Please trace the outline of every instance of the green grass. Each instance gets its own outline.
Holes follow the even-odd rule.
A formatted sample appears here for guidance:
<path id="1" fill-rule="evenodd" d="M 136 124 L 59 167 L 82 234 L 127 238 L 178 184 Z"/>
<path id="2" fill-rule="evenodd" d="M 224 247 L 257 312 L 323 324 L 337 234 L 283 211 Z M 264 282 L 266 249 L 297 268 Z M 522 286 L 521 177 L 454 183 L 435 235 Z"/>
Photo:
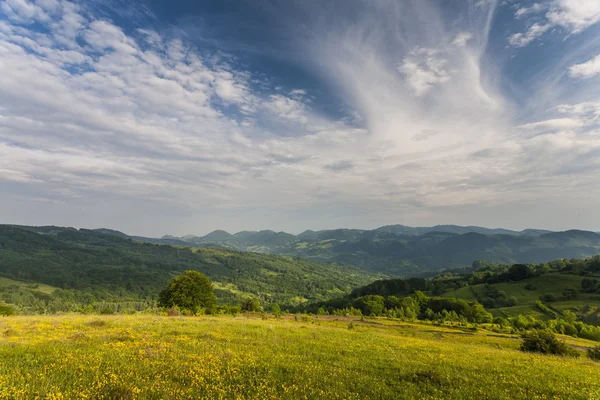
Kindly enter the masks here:
<path id="1" fill-rule="evenodd" d="M 213 399 L 479 399 L 591 399 L 600 397 L 600 365 L 584 356 L 577 359 L 529 354 L 518 351 L 519 340 L 514 336 L 483 331 L 474 332 L 457 327 L 439 327 L 434 325 L 402 323 L 394 320 L 353 320 L 354 329 L 348 329 L 350 319 L 333 317 L 265 320 L 244 317 L 163 317 L 139 316 L 76 316 L 12 317 L 0 319 L 0 398 L 13 399 L 47 398 L 142 399 L 208 398 Z M 594 344 L 578 338 L 576 345 L 582 348 Z"/>
<path id="2" fill-rule="evenodd" d="M 519 314 L 532 315 L 542 319 L 550 317 L 540 312 L 535 305 L 536 301 L 543 295 L 547 293 L 552 293 L 559 299 L 566 286 L 580 290 L 583 277 L 575 275 L 553 273 L 532 278 L 514 283 L 500 283 L 491 285 L 503 291 L 510 297 L 513 296 L 517 299 L 517 306 L 497 308 L 488 310 L 493 314 L 499 316 L 515 316 Z M 589 304 L 600 307 L 600 300 L 595 300 L 593 295 L 582 293 L 577 299 L 565 301 L 559 301 L 550 303 L 551 306 L 561 311 L 568 309 L 581 308 Z M 466 300 L 473 301 L 477 299 L 474 292 L 480 296 L 484 296 L 484 289 L 485 285 L 481 284 L 462 288 L 446 292 L 441 296 L 451 298 L 461 298 Z M 535 290 L 529 290 L 524 288 L 529 282 L 535 286 Z"/>
<path id="3" fill-rule="evenodd" d="M 0 277 L 0 288 L 4 288 L 12 286 L 16 286 L 20 288 L 26 288 L 48 294 L 52 293 L 56 288 L 52 286 L 39 283 L 29 283 L 15 280 L 3 277 Z"/>

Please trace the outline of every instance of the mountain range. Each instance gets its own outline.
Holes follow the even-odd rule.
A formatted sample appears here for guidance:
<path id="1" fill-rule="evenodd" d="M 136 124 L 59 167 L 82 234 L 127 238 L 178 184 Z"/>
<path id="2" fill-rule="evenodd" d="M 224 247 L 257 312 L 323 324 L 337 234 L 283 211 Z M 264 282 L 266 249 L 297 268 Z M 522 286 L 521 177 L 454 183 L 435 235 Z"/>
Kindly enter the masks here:
<path id="1" fill-rule="evenodd" d="M 244 231 L 232 234 L 222 230 L 214 231 L 204 236 L 187 235 L 182 237 L 166 236 L 159 238 L 130 237 L 120 232 L 103 229 L 99 232 L 128 237 L 137 241 L 203 248 L 210 247 L 260 253 L 292 256 L 319 262 L 333 262 L 357 266 L 364 269 L 393 276 L 415 276 L 452 267 L 470 266 L 476 259 L 499 263 L 539 263 L 561 258 L 578 258 L 591 256 L 600 253 L 600 234 L 589 231 L 573 230 L 558 232 L 536 229 L 517 231 L 502 229 L 492 229 L 474 226 L 440 225 L 429 227 L 412 227 L 401 225 L 388 225 L 373 230 L 341 229 L 314 231 L 309 230 L 297 235 L 269 230 L 257 231 Z"/>
<path id="2" fill-rule="evenodd" d="M 259 297 L 265 301 L 291 305 L 343 295 L 358 286 L 377 280 L 381 275 L 357 267 L 332 263 L 316 263 L 299 258 L 210 248 L 193 248 L 169 245 L 160 245 L 134 240 L 119 232 L 111 230 L 90 230 L 50 226 L 42 227 L 21 227 L 0 225 L 0 278 L 6 278 L 24 285 L 34 283 L 72 291 L 66 294 L 59 291 L 55 296 L 63 296 L 65 301 L 73 302 L 74 298 L 83 303 L 93 300 L 109 300 L 118 301 L 155 298 L 173 276 L 188 270 L 198 270 L 211 279 L 221 303 L 235 303 L 251 296 Z M 30 297 L 33 293 L 9 292 L 3 293 L 0 289 L 0 303 L 3 295 L 8 296 L 5 300 L 14 304 L 16 297 Z M 49 301 L 44 296 L 40 297 L 38 292 L 36 300 Z M 30 305 L 35 305 L 35 301 L 29 301 Z"/>

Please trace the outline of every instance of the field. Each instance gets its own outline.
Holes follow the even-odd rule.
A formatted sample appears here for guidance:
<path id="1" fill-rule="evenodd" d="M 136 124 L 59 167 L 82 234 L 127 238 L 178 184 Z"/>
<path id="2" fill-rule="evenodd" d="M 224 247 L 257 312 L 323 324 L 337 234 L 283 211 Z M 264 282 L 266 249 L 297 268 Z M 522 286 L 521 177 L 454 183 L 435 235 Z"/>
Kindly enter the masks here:
<path id="1" fill-rule="evenodd" d="M 577 359 L 528 354 L 519 351 L 517 337 L 479 330 L 475 332 L 465 328 L 403 323 L 395 320 L 377 319 L 362 321 L 338 317 L 263 319 L 257 316 L 220 317 L 98 316 L 68 316 L 6 317 L 0 320 L 0 398 L 5 399 L 163 399 L 167 398 L 254 399 L 511 399 L 600 399 L 600 365 L 584 356 Z M 580 339 L 564 338 L 581 350 L 596 343 Z"/>
<path id="2" fill-rule="evenodd" d="M 9 287 L 14 286 L 21 288 L 26 288 L 41 292 L 42 293 L 49 294 L 53 292 L 56 288 L 51 286 L 39 283 L 29 283 L 18 281 L 4 277 L 0 277 L 0 289 Z"/>
<path id="3" fill-rule="evenodd" d="M 536 277 L 513 283 L 499 283 L 491 285 L 502 291 L 506 292 L 507 296 L 514 296 L 517 300 L 517 306 L 497 308 L 487 310 L 497 316 L 515 316 L 519 314 L 532 315 L 542 319 L 546 319 L 550 317 L 543 314 L 536 306 L 536 301 L 543 295 L 547 293 L 553 293 L 558 297 L 567 286 L 576 289 L 580 289 L 583 277 L 574 275 L 554 273 Z M 600 307 L 600 300 L 597 300 L 597 295 L 581 293 L 576 300 L 558 301 L 550 303 L 552 307 L 560 310 L 582 308 L 587 305 Z M 484 289 L 485 285 L 481 284 L 462 288 L 446 292 L 441 296 L 451 298 L 460 298 L 473 301 L 477 300 L 474 292 L 481 296 L 484 296 Z M 531 290 L 525 289 L 526 284 L 532 284 L 535 289 Z"/>

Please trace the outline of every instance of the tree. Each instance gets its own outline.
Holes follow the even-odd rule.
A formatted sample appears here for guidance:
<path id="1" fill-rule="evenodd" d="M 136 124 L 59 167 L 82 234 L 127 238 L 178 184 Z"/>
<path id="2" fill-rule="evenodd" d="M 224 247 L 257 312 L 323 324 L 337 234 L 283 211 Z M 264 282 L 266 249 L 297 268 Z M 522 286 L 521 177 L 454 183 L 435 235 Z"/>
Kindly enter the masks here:
<path id="1" fill-rule="evenodd" d="M 263 310 L 260 300 L 257 298 L 249 298 L 244 301 L 241 306 L 241 310 L 247 312 L 262 312 Z"/>
<path id="2" fill-rule="evenodd" d="M 282 313 L 280 306 L 277 303 L 272 306 L 271 311 L 276 317 L 280 317 Z"/>
<path id="3" fill-rule="evenodd" d="M 203 309 L 212 309 L 216 303 L 216 297 L 214 293 L 212 283 L 204 275 L 197 271 L 188 270 L 172 279 L 167 288 L 160 293 L 158 303 L 159 307 L 163 307 L 167 308 L 176 307 L 196 313 Z"/>

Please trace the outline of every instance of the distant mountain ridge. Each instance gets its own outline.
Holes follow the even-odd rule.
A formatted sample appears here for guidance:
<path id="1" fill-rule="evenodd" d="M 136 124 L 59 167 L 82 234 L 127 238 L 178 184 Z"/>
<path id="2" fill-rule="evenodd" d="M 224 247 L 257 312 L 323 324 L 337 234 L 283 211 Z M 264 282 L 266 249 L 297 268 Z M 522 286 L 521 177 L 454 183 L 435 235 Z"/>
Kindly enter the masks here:
<path id="1" fill-rule="evenodd" d="M 561 258 L 576 258 L 593 256 L 600 253 L 600 234 L 588 231 L 574 230 L 559 232 L 536 229 L 526 229 L 522 231 L 486 228 L 474 226 L 440 225 L 429 227 L 410 227 L 403 225 L 390 225 L 371 230 L 351 229 L 339 229 L 316 231 L 308 230 L 297 235 L 269 230 L 255 231 L 244 231 L 233 234 L 223 231 L 214 231 L 203 237 L 190 235 L 178 238 L 171 236 L 155 239 L 130 237 L 134 240 L 201 248 L 212 247 L 233 250 L 298 257 L 317 262 L 333 262 L 361 267 L 369 270 L 394 276 L 416 276 L 447 268 L 470 266 L 475 260 L 484 260 L 497 263 L 539 263 Z"/>
<path id="2" fill-rule="evenodd" d="M 477 260 L 508 264 L 515 263 L 539 263 L 562 258 L 583 258 L 600 254 L 600 234 L 589 231 L 574 230 L 555 232 L 533 229 L 518 231 L 449 225 L 415 228 L 398 225 L 389 225 L 372 230 L 342 229 L 303 232 L 297 235 L 269 230 L 255 231 L 244 231 L 233 234 L 219 230 L 202 237 L 189 235 L 183 237 L 165 236 L 161 238 L 149 238 L 137 236 L 129 236 L 124 233 L 110 229 L 97 229 L 96 232 L 130 239 L 135 241 L 195 248 L 212 248 L 296 257 L 322 263 L 331 262 L 359 267 L 370 272 L 402 277 L 429 275 L 433 272 L 449 268 L 469 266 Z M 55 231 L 75 228 L 41 227 L 21 227 L 41 233 L 51 233 Z"/>
<path id="3" fill-rule="evenodd" d="M 344 228 L 318 231 L 307 230 L 297 235 L 269 230 L 255 231 L 243 231 L 231 234 L 223 230 L 216 230 L 204 236 L 188 235 L 181 237 L 176 237 L 167 234 L 160 239 L 176 240 L 182 240 L 192 244 L 223 242 L 252 242 L 256 244 L 264 240 L 269 241 L 273 236 L 285 237 L 285 241 L 290 242 L 296 240 L 302 241 L 307 240 L 327 240 L 331 239 L 348 240 L 355 240 L 367 233 L 385 232 L 398 235 L 419 236 L 432 232 L 453 233 L 457 234 L 476 233 L 488 235 L 504 234 L 518 236 L 538 236 L 554 232 L 549 230 L 535 229 L 527 229 L 520 231 L 511 230 L 500 228 L 488 228 L 476 226 L 440 225 L 429 227 L 412 227 L 404 225 L 397 224 L 383 226 L 372 230 L 360 229 L 348 229 Z"/>

